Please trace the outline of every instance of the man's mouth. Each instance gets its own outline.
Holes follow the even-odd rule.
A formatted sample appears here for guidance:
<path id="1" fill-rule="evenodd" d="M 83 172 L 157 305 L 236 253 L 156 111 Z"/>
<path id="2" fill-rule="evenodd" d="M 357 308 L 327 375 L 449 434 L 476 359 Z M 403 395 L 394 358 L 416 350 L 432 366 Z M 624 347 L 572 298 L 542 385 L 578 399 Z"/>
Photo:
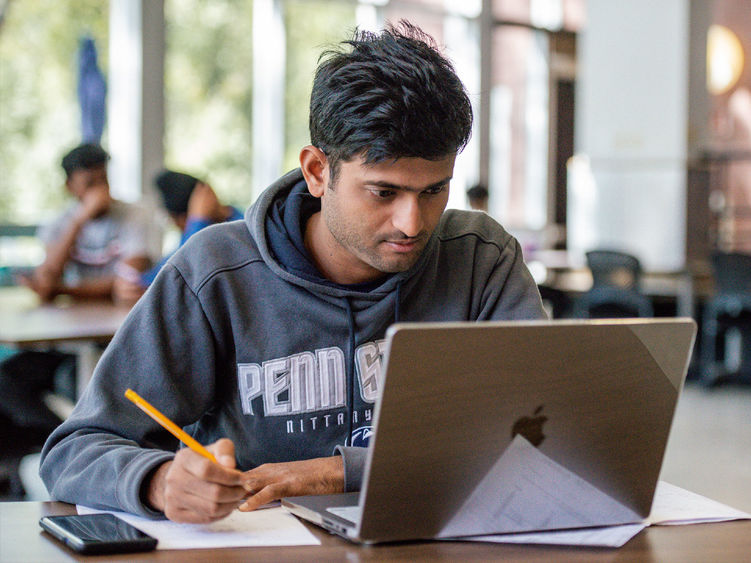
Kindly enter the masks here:
<path id="1" fill-rule="evenodd" d="M 406 239 L 388 240 L 384 242 L 393 250 L 397 252 L 404 253 L 410 252 L 414 250 L 419 244 L 421 239 L 418 237 Z"/>

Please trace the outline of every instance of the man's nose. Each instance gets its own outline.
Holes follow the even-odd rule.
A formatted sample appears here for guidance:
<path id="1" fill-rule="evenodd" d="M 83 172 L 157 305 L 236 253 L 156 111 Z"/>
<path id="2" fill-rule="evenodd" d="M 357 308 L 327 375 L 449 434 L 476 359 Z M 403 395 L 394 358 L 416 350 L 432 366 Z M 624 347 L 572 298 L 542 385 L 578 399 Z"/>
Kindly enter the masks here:
<path id="1" fill-rule="evenodd" d="M 394 215 L 393 216 L 393 226 L 408 237 L 414 237 L 420 234 L 424 226 L 422 212 L 417 195 L 411 194 L 404 194 L 400 201 L 396 202 Z"/>

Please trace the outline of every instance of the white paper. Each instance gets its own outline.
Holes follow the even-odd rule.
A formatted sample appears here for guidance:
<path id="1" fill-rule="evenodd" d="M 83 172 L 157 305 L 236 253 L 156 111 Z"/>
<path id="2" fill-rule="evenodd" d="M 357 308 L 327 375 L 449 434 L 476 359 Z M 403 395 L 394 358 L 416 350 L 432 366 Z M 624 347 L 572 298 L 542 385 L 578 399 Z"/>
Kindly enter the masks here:
<path id="1" fill-rule="evenodd" d="M 547 532 L 540 532 L 501 534 L 463 538 L 469 541 L 477 541 L 497 543 L 532 544 L 602 547 L 610 547 L 615 548 L 620 547 L 648 526 L 643 524 L 631 524 L 592 528 L 577 530 L 566 530 Z"/>
<path id="2" fill-rule="evenodd" d="M 679 525 L 743 519 L 751 519 L 751 515 L 661 480 L 657 486 L 650 517 L 642 523 L 576 530 L 567 530 L 466 537 L 461 540 L 501 543 L 548 544 L 559 545 L 605 547 L 620 547 L 648 525 Z"/>
<path id="3" fill-rule="evenodd" d="M 89 514 L 103 512 L 109 512 L 159 540 L 157 549 L 162 550 L 266 546 L 320 545 L 320 541 L 296 518 L 280 507 L 248 512 L 234 511 L 224 519 L 210 524 L 181 524 L 166 520 L 152 520 L 123 512 L 103 511 L 79 505 L 77 509 L 79 514 Z"/>
<path id="4" fill-rule="evenodd" d="M 710 522 L 715 522 L 742 519 L 751 519 L 751 515 L 721 503 L 663 481 L 660 481 L 657 486 L 655 497 L 650 515 L 646 521 L 651 525 L 677 525 Z"/>
<path id="5" fill-rule="evenodd" d="M 518 434 L 509 446 L 442 531 L 439 537 L 454 537 L 472 533 L 491 534 L 503 530 L 508 532 L 574 528 L 621 523 L 638 523 L 642 520 L 638 515 L 575 474 L 546 456 Z"/>

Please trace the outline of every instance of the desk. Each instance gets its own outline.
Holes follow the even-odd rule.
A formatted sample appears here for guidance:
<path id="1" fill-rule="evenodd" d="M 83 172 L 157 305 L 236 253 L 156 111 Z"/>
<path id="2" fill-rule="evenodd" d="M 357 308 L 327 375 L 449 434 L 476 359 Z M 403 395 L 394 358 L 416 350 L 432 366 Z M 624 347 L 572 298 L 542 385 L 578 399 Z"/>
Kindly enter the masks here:
<path id="1" fill-rule="evenodd" d="M 751 521 L 669 527 L 651 527 L 642 532 L 620 549 L 525 546 L 460 542 L 407 542 L 374 546 L 358 546 L 306 524 L 322 542 L 320 546 L 241 548 L 179 551 L 156 551 L 151 553 L 93 557 L 80 556 L 62 546 L 39 528 L 37 522 L 43 515 L 74 514 L 76 509 L 71 505 L 54 502 L 13 502 L 0 504 L 0 562 L 28 561 L 37 563 L 67 561 L 211 561 L 216 563 L 242 561 L 298 562 L 311 561 L 424 561 L 433 560 L 456 561 L 550 561 L 563 562 L 658 561 L 662 563 L 694 561 L 731 562 L 747 561 L 751 550 Z"/>
<path id="2" fill-rule="evenodd" d="M 77 372 L 77 390 L 79 396 L 91 376 L 100 354 L 97 345 L 109 342 L 127 315 L 130 307 L 115 305 L 107 301 L 76 301 L 60 298 L 49 304 L 42 304 L 32 291 L 24 287 L 0 288 L 0 344 L 22 349 L 36 349 L 48 347 L 71 350 L 78 355 Z"/>

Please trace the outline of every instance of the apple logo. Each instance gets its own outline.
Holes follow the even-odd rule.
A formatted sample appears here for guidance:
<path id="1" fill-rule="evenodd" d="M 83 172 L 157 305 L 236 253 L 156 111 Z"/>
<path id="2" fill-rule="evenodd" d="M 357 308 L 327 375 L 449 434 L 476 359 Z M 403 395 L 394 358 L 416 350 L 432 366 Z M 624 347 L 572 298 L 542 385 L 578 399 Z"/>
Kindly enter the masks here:
<path id="1" fill-rule="evenodd" d="M 532 416 L 523 416 L 514 422 L 511 432 L 512 439 L 519 433 L 530 442 L 533 446 L 537 447 L 544 441 L 545 437 L 543 433 L 543 425 L 549 418 L 541 413 L 544 405 L 540 405 L 535 410 Z"/>

